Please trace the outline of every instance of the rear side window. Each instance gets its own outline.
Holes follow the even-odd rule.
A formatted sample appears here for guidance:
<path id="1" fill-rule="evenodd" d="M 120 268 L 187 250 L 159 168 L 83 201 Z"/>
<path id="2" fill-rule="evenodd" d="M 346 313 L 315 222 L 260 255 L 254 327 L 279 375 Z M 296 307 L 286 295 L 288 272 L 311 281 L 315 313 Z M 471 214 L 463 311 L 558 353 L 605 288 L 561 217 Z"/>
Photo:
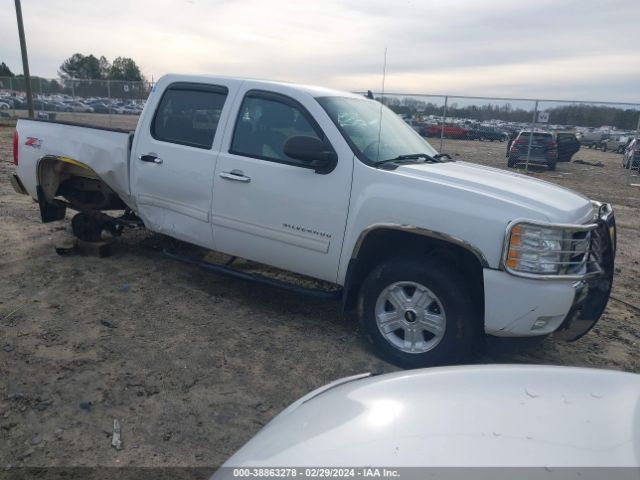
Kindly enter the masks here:
<path id="1" fill-rule="evenodd" d="M 180 83 L 172 85 L 165 90 L 154 117 L 151 127 L 151 134 L 154 139 L 166 142 L 206 149 L 211 148 L 228 90 L 224 87 Z"/>

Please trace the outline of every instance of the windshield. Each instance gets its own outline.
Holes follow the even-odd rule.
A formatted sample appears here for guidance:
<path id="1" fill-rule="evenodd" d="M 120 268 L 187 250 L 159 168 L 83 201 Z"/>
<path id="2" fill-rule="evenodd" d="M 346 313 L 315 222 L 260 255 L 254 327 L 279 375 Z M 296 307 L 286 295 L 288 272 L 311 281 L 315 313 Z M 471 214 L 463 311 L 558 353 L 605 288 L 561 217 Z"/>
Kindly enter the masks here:
<path id="1" fill-rule="evenodd" d="M 437 155 L 437 151 L 390 109 L 376 101 L 364 99 L 345 97 L 322 97 L 317 100 L 341 131 L 359 156 L 368 162 L 373 163 L 396 158 L 403 155 L 426 154 L 431 156 Z"/>

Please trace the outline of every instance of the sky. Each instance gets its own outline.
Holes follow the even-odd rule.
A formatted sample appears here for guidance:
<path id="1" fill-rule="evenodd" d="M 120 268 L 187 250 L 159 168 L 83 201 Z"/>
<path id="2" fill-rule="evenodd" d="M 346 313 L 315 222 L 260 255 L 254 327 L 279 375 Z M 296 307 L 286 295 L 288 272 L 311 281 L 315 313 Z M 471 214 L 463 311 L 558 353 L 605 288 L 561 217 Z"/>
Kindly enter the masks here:
<path id="1" fill-rule="evenodd" d="M 509 0 L 294 0 L 92 0 L 21 0 L 32 76 L 56 77 L 60 64 L 74 53 L 105 55 L 110 61 L 119 56 L 133 57 L 146 77 L 155 79 L 166 73 L 188 73 L 239 76 L 313 84 L 353 91 L 381 90 L 385 48 L 387 58 L 385 84 L 386 92 L 614 101 L 640 103 L 640 1 L 636 0 Z M 0 0 L 0 57 L 16 74 L 22 71 L 19 42 L 13 0 Z"/>

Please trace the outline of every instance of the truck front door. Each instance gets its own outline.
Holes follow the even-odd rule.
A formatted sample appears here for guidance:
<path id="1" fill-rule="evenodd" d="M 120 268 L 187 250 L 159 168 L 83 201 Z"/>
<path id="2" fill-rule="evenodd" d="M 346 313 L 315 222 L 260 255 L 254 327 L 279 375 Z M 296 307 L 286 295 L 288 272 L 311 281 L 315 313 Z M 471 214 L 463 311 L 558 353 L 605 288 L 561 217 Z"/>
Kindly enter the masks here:
<path id="1" fill-rule="evenodd" d="M 223 252 L 332 282 L 336 280 L 350 197 L 353 162 L 353 153 L 322 108 L 310 95 L 299 92 L 283 92 L 258 90 L 259 86 L 246 82 L 234 108 L 235 120 L 230 122 L 216 166 L 213 194 L 213 232 L 217 249 Z M 322 140 L 337 154 L 338 160 L 332 171 L 319 173 L 283 153 L 285 141 L 294 136 L 311 136 Z"/>

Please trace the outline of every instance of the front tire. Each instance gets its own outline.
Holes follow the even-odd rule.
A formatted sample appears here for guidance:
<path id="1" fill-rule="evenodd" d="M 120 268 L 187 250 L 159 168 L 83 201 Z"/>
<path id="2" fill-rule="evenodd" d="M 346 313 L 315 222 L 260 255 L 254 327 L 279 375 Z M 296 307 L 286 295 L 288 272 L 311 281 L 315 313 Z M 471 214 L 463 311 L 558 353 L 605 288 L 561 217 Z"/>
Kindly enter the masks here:
<path id="1" fill-rule="evenodd" d="M 455 363 L 470 352 L 478 323 L 476 314 L 467 285 L 463 277 L 448 265 L 428 257 L 392 258 L 374 268 L 362 286 L 359 299 L 359 312 L 364 332 L 373 344 L 378 354 L 385 360 L 404 368 L 414 368 Z"/>

